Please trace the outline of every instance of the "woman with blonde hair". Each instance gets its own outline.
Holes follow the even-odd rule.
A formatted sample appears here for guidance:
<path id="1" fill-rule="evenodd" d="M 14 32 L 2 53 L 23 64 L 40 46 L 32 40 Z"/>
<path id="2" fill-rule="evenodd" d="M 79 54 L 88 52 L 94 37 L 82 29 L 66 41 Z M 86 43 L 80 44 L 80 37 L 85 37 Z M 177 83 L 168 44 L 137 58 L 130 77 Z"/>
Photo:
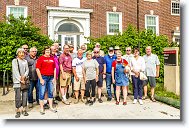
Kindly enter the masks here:
<path id="1" fill-rule="evenodd" d="M 127 105 L 126 99 L 127 97 L 127 90 L 126 88 L 129 84 L 129 80 L 127 76 L 125 74 L 129 72 L 129 70 L 125 67 L 129 64 L 128 63 L 125 59 L 122 59 L 122 53 L 119 49 L 117 52 L 117 58 L 114 62 L 113 60 L 112 67 L 112 80 L 113 82 L 116 86 L 116 105 L 119 105 L 120 99 L 120 87 L 122 87 L 123 93 L 124 98 L 123 105 Z"/>
<path id="2" fill-rule="evenodd" d="M 99 71 L 98 66 L 99 66 L 98 62 L 94 59 L 92 59 L 92 52 L 89 52 L 89 50 L 86 54 L 87 60 L 83 62 L 83 67 L 82 65 L 84 72 L 83 70 L 84 76 L 84 77 L 86 85 L 85 84 L 86 88 L 86 99 L 87 97 L 86 105 L 89 104 L 89 105 L 93 105 L 95 97 L 96 82 L 98 81 L 98 77 Z M 92 93 L 92 98 L 90 101 L 90 89 Z"/>

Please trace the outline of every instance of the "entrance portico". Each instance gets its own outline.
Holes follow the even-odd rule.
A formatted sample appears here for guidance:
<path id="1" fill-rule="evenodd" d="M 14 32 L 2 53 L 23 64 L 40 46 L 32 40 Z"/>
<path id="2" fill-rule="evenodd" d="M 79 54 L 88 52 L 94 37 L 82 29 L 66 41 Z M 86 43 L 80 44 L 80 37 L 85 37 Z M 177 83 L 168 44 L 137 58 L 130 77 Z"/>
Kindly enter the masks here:
<path id="1" fill-rule="evenodd" d="M 51 40 L 58 41 L 61 48 L 62 50 L 64 44 L 70 44 L 70 43 L 74 45 L 74 50 L 76 51 L 82 44 L 87 43 L 88 43 L 87 39 L 84 38 L 90 36 L 90 13 L 94 10 L 90 9 L 86 9 L 61 7 L 51 7 L 47 6 L 48 14 L 48 34 Z"/>

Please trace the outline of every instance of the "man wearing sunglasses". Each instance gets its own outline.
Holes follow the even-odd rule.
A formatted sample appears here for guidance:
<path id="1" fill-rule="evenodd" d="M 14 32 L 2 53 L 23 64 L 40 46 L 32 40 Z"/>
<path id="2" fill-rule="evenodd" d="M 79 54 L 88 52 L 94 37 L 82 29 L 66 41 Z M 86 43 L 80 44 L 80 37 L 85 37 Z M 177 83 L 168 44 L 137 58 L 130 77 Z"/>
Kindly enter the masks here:
<path id="1" fill-rule="evenodd" d="M 104 51 L 100 49 L 101 47 L 102 46 L 98 43 L 96 43 L 95 46 L 95 48 L 99 49 L 99 55 L 102 57 L 104 57 Z M 91 56 L 94 56 L 94 52 L 93 55 Z"/>
<path id="2" fill-rule="evenodd" d="M 22 45 L 22 47 L 24 50 L 25 58 L 29 55 L 28 52 L 29 49 L 27 44 L 23 44 L 25 45 Z"/>
<path id="3" fill-rule="evenodd" d="M 94 48 L 93 54 L 94 53 L 93 59 L 96 59 L 97 63 L 98 61 L 99 67 L 99 72 L 97 84 L 98 90 L 98 99 L 99 103 L 102 103 L 103 102 L 101 98 L 103 83 L 103 79 L 105 78 L 106 70 L 106 66 L 105 62 L 104 57 L 100 56 L 100 50 L 98 48 Z"/>
<path id="4" fill-rule="evenodd" d="M 124 54 L 122 58 L 126 60 L 129 64 L 129 68 L 131 64 L 131 61 L 134 57 L 133 53 L 132 55 L 132 51 L 131 47 L 126 47 L 126 52 L 125 56 Z M 131 73 L 127 74 L 130 80 L 130 82 L 132 82 L 131 75 L 129 74 Z M 128 85 L 127 87 L 127 93 L 128 91 Z M 134 93 L 133 92 L 133 94 L 134 94 Z"/>

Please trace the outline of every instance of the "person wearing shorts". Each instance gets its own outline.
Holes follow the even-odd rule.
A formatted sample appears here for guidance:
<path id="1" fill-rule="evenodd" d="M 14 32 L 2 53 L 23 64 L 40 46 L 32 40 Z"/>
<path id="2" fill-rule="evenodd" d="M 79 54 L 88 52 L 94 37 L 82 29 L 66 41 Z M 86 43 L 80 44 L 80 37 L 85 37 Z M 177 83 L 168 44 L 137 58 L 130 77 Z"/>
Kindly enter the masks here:
<path id="1" fill-rule="evenodd" d="M 83 53 L 82 49 L 79 49 L 77 54 L 77 58 L 74 58 L 72 64 L 73 73 L 74 77 L 74 91 L 76 99 L 77 100 L 73 103 L 77 104 L 79 101 L 79 90 L 81 93 L 81 100 L 84 104 L 84 97 L 85 89 L 85 85 L 84 74 L 82 68 L 83 62 L 87 59 L 83 57 Z"/>
<path id="2" fill-rule="evenodd" d="M 101 98 L 103 83 L 103 79 L 105 78 L 106 70 L 106 66 L 105 62 L 104 57 L 100 56 L 100 49 L 98 48 L 94 48 L 93 54 L 94 53 L 93 59 L 94 59 L 98 62 L 99 66 L 99 73 L 97 85 L 98 89 L 98 99 L 99 103 L 103 103 L 102 99 Z"/>
<path id="3" fill-rule="evenodd" d="M 151 47 L 149 46 L 147 47 L 146 48 L 146 55 L 143 56 L 143 57 L 145 61 L 146 68 L 145 72 L 148 78 L 148 79 L 143 82 L 144 88 L 144 95 L 143 99 L 144 101 L 147 97 L 147 86 L 148 82 L 149 82 L 151 89 L 151 99 L 154 103 L 156 101 L 154 97 L 154 92 L 156 84 L 156 78 L 160 77 L 159 76 L 160 62 L 157 55 L 153 54 L 152 53 Z"/>
<path id="4" fill-rule="evenodd" d="M 61 54 L 59 58 L 60 70 L 60 91 L 62 95 L 62 102 L 67 105 L 70 105 L 70 102 L 67 100 L 66 95 L 67 91 L 67 87 L 70 85 L 71 81 L 72 65 L 72 59 L 70 54 L 69 53 L 69 47 L 68 45 L 64 45 L 63 49 L 63 53 Z"/>

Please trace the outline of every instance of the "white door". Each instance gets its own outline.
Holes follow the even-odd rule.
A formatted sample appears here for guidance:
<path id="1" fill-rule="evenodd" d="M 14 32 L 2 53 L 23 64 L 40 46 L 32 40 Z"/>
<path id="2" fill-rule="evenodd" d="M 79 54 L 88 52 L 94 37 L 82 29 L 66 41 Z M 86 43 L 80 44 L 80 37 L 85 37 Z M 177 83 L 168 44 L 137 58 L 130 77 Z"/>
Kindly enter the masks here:
<path id="1" fill-rule="evenodd" d="M 61 47 L 63 51 L 63 46 L 66 44 L 72 44 L 74 47 L 74 52 L 78 51 L 77 50 L 77 35 L 62 35 L 62 42 Z"/>

